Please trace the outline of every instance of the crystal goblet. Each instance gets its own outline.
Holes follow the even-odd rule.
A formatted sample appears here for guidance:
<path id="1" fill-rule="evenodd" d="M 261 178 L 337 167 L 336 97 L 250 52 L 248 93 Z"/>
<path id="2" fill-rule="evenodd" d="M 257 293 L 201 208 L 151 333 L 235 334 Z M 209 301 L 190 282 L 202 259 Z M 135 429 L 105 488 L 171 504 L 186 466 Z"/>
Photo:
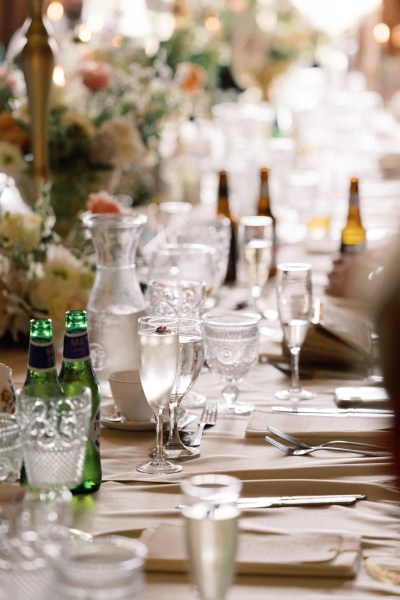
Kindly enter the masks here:
<path id="1" fill-rule="evenodd" d="M 213 372 L 220 376 L 226 384 L 222 391 L 224 402 L 218 404 L 218 412 L 232 414 L 248 414 L 255 408 L 251 405 L 237 402 L 239 391 L 238 385 L 247 374 L 253 364 L 258 360 L 259 334 L 258 324 L 261 318 L 259 314 L 234 311 L 214 311 L 204 315 L 202 323 L 207 364 Z"/>
<path id="2" fill-rule="evenodd" d="M 22 447 L 19 428 L 18 424 L 14 415 L 4 413 L 0 415 L 0 482 L 6 482 L 11 483 L 17 481 L 19 477 L 22 463 Z"/>

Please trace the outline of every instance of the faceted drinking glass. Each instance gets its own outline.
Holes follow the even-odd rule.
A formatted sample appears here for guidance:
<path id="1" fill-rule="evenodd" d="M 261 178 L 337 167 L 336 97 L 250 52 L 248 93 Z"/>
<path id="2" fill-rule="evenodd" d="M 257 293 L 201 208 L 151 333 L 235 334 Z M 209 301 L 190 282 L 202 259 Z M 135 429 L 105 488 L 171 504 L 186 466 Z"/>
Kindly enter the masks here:
<path id="1" fill-rule="evenodd" d="M 56 500 L 70 502 L 71 496 L 69 490 L 80 483 L 84 463 L 91 411 L 91 393 L 89 388 L 78 385 L 71 389 L 70 395 L 46 397 L 37 396 L 34 386 L 28 386 L 17 392 L 17 410 L 16 414 L 21 433 L 22 451 L 29 487 L 39 489 L 39 499 L 48 502 Z"/>
<path id="2" fill-rule="evenodd" d="M 261 318 L 257 313 L 244 313 L 236 311 L 216 311 L 205 314 L 202 322 L 207 364 L 226 384 L 222 391 L 224 402 L 218 404 L 218 412 L 230 414 L 248 414 L 255 408 L 251 405 L 237 402 L 239 391 L 238 385 L 244 378 L 252 366 L 257 361 L 259 345 L 259 333 L 258 324 Z"/>
<path id="3" fill-rule="evenodd" d="M 12 483 L 17 481 L 19 477 L 22 464 L 22 448 L 19 428 L 15 416 L 3 412 L 0 416 L 0 482 L 7 482 Z"/>

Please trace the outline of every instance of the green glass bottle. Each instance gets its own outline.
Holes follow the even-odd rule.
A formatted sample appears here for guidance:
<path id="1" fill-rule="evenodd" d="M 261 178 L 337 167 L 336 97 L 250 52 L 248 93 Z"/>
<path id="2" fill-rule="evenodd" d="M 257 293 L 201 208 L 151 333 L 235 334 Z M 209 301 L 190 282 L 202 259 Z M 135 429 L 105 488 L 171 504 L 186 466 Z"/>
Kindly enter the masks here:
<path id="1" fill-rule="evenodd" d="M 86 451 L 82 480 L 79 485 L 71 490 L 73 494 L 82 494 L 94 492 L 100 487 L 102 474 L 100 456 L 100 401 L 99 384 L 91 362 L 90 351 L 87 328 L 87 319 L 86 312 L 81 310 L 75 310 L 66 312 L 64 344 L 62 364 L 59 377 L 66 394 L 73 389 L 74 384 L 81 384 L 90 388 L 92 395 L 92 413 L 91 426 Z"/>
<path id="2" fill-rule="evenodd" d="M 63 390 L 57 375 L 55 355 L 52 335 L 52 323 L 51 319 L 45 318 L 41 319 L 37 318 L 33 318 L 30 322 L 30 334 L 28 356 L 28 361 L 26 377 L 23 386 L 24 388 L 29 385 L 32 391 L 39 396 L 46 397 L 54 395 L 63 394 Z"/>

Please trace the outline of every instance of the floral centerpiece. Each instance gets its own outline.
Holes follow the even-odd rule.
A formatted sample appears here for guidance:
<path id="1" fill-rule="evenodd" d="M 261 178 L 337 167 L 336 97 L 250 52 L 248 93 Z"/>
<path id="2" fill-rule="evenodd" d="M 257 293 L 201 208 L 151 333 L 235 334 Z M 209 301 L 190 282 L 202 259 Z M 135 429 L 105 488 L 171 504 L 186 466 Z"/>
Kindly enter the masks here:
<path id="1" fill-rule="evenodd" d="M 33 317 L 52 317 L 55 336 L 60 335 L 64 329 L 65 311 L 85 307 L 94 279 L 94 274 L 90 262 L 76 254 L 61 243 L 60 239 L 53 229 L 54 219 L 49 212 L 44 201 L 39 201 L 31 208 L 16 212 L 0 211 L 0 337 L 9 334 L 15 342 L 27 336 L 29 332 L 29 319 Z"/>
<path id="2" fill-rule="evenodd" d="M 95 267 L 91 244 L 85 253 L 85 249 L 68 248 L 54 230 L 54 217 L 46 199 L 35 202 L 34 207 L 12 212 L 0 209 L 0 338 L 7 334 L 16 342 L 26 338 L 29 333 L 29 321 L 31 317 L 52 318 L 54 338 L 57 345 L 61 342 L 64 330 L 66 311 L 85 308 L 94 282 Z M 105 192 L 90 194 L 86 206 L 88 211 L 95 213 L 102 212 L 124 213 L 129 210 L 115 198 Z"/>
<path id="3" fill-rule="evenodd" d="M 157 55 L 148 58 L 144 49 L 131 39 L 115 36 L 111 39 L 100 37 L 96 42 L 83 44 L 70 35 L 58 39 L 59 47 L 56 62 L 49 120 L 49 155 L 52 183 L 51 202 L 56 215 L 56 230 L 64 236 L 82 208 L 90 192 L 104 189 L 111 193 L 130 195 L 137 206 L 154 198 L 157 183 L 158 145 L 163 123 L 175 114 L 188 91 L 185 87 L 189 76 L 181 68 L 174 70 Z M 23 76 L 18 68 L 18 54 L 3 65 L 0 75 L 0 170 L 14 176 L 20 189 L 31 204 L 36 198 L 29 198 L 29 170 L 31 143 L 29 132 L 29 112 Z"/>

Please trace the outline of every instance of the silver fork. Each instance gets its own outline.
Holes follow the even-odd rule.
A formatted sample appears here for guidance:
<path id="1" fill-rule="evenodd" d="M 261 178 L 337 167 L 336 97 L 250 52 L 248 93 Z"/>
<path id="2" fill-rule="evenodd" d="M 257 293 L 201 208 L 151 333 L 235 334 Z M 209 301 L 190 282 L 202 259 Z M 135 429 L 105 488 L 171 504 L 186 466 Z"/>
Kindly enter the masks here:
<path id="1" fill-rule="evenodd" d="M 271 426 L 267 425 L 267 430 L 277 436 L 302 448 L 313 448 L 314 446 L 286 433 Z M 340 444 L 345 444 L 349 446 L 358 446 L 362 448 L 370 448 L 379 451 L 379 450 L 383 451 L 387 450 L 384 447 L 366 443 L 362 442 L 349 441 L 345 440 L 333 440 L 317 445 L 320 447 L 327 447 L 331 445 Z"/>
<path id="2" fill-rule="evenodd" d="M 195 447 L 199 446 L 203 435 L 204 429 L 215 425 L 217 417 L 217 405 L 214 403 L 204 406 L 196 431 L 192 437 L 184 440 L 184 444 L 191 447 Z"/>
<path id="3" fill-rule="evenodd" d="M 311 453 L 322 450 L 327 450 L 350 453 L 355 453 L 364 456 L 378 457 L 381 456 L 388 456 L 387 452 L 376 452 L 364 450 L 356 448 L 352 449 L 348 448 L 329 446 L 331 447 L 326 447 L 323 445 L 319 445 L 311 446 L 307 448 L 296 448 L 290 447 L 266 435 L 265 440 L 286 454 L 289 455 L 299 456 L 311 454 Z"/>

